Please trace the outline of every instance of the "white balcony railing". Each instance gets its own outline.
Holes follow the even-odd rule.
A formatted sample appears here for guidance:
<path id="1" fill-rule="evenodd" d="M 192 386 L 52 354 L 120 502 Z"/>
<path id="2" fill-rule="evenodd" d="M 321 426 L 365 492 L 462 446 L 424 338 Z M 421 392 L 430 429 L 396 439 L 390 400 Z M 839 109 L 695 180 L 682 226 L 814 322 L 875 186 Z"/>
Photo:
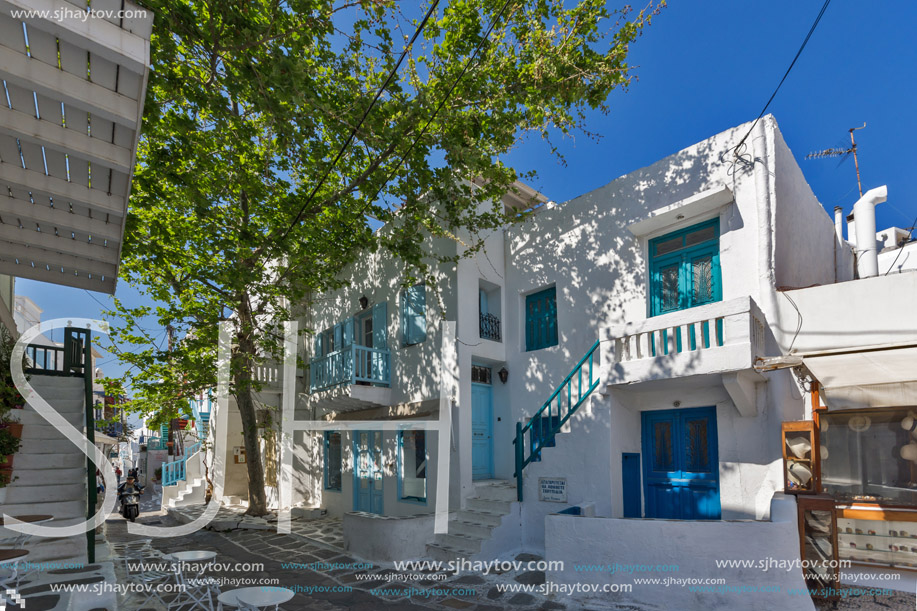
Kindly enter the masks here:
<path id="1" fill-rule="evenodd" d="M 611 354 L 602 355 L 604 362 L 609 363 L 607 384 L 630 383 L 662 378 L 740 370 L 752 367 L 755 359 L 765 354 L 765 317 L 749 295 L 731 300 L 719 302 L 606 328 L 603 336 L 610 348 Z"/>

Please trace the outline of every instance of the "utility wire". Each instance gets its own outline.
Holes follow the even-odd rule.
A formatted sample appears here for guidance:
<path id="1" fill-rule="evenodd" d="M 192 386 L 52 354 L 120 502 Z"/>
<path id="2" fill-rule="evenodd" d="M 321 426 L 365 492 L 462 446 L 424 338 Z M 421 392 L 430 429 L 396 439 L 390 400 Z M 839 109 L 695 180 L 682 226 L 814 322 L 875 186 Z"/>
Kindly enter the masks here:
<path id="1" fill-rule="evenodd" d="M 815 20 L 791 63 L 774 91 L 746 134 L 735 148 L 736 154 L 738 150 L 752 132 L 756 124 L 765 113 L 781 87 L 793 68 L 819 23 L 829 5 L 832 0 L 825 0 L 823 5 Z"/>
<path id="2" fill-rule="evenodd" d="M 370 199 L 366 200 L 370 203 L 376 200 L 384 187 L 393 179 L 394 175 L 404 162 L 406 157 L 423 136 L 451 95 L 468 70 L 470 66 L 477 56 L 485 41 L 489 40 L 490 35 L 495 27 L 496 23 L 507 9 L 512 0 L 506 0 L 501 9 L 492 19 L 486 32 L 463 67 L 463 69 L 436 108 L 420 132 L 418 133 L 404 153 L 400 155 L 399 159 L 395 166 L 389 173 L 386 178 Z"/>
<path id="3" fill-rule="evenodd" d="M 889 268 L 884 275 L 887 276 L 891 271 L 894 267 L 901 255 L 903 251 L 905 246 L 909 243 L 912 236 L 914 228 L 917 227 L 917 218 L 915 218 L 913 223 L 909 230 L 908 240 L 902 241 L 895 259 Z"/>
<path id="4" fill-rule="evenodd" d="M 388 75 L 385 81 L 379 89 L 371 103 L 364 112 L 359 122 L 351 131 L 347 139 L 319 181 L 315 186 L 295 217 L 288 227 L 280 237 L 280 241 L 286 238 L 289 233 L 302 218 L 305 211 L 317 194 L 334 168 L 351 144 L 371 111 L 387 87 L 396 76 L 399 68 L 414 43 L 422 32 L 429 19 L 438 5 L 439 0 L 433 0 L 429 9 L 423 19 L 418 26 L 409 42 L 405 47 L 397 62 Z"/>

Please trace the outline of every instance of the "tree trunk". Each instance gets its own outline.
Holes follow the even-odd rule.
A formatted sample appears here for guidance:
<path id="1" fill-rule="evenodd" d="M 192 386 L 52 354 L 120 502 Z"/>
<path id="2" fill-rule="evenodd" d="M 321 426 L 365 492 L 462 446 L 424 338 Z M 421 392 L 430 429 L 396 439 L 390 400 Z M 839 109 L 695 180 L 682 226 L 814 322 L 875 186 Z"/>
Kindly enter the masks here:
<path id="1" fill-rule="evenodd" d="M 251 335 L 243 331 L 239 336 L 239 350 L 236 356 L 239 360 L 239 367 L 235 368 L 235 396 L 241 417 L 249 485 L 249 505 L 246 513 L 255 516 L 261 516 L 268 513 L 265 492 L 265 477 L 261 454 L 255 405 L 252 395 L 251 384 L 254 357 L 256 353 L 256 347 Z"/>

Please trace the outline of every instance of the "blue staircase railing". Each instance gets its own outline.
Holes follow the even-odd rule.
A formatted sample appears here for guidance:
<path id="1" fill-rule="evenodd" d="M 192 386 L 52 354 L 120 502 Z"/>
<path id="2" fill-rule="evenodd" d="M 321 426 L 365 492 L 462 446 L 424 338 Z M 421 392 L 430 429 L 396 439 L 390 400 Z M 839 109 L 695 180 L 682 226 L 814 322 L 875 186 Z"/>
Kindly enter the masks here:
<path id="1" fill-rule="evenodd" d="M 184 455 L 179 459 L 168 463 L 164 463 L 162 467 L 162 480 L 163 486 L 177 485 L 178 481 L 185 481 L 186 477 L 186 465 L 188 458 L 200 449 L 200 441 L 187 448 Z"/>
<path id="2" fill-rule="evenodd" d="M 595 360 L 595 355 L 600 343 L 598 339 L 531 419 L 524 426 L 521 421 L 516 423 L 515 450 L 515 474 L 517 485 L 517 501 L 523 502 L 523 470 L 529 463 L 540 461 L 542 447 L 554 447 L 554 439 L 556 434 L 589 396 L 599 385 L 599 376 Z M 525 441 L 526 433 L 529 434 L 528 457 Z"/>
<path id="3" fill-rule="evenodd" d="M 210 417 L 212 409 L 212 392 L 208 390 L 206 399 L 199 400 L 191 399 L 190 403 L 199 441 L 206 439 L 208 433 Z"/>

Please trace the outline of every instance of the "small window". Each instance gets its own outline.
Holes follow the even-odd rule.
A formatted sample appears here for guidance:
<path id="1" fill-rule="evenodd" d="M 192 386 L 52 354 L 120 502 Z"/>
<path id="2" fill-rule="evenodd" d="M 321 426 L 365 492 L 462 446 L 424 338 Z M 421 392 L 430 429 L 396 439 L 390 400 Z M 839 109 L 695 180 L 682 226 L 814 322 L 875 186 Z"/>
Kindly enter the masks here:
<path id="1" fill-rule="evenodd" d="M 402 335 L 404 345 L 413 345 L 421 343 L 426 339 L 425 286 L 424 282 L 402 290 Z"/>
<path id="2" fill-rule="evenodd" d="M 558 345 L 558 337 L 556 303 L 556 286 L 547 289 L 527 296 L 525 304 L 526 344 L 526 351 L 531 351 Z"/>
<path id="3" fill-rule="evenodd" d="M 471 372 L 471 379 L 472 383 L 491 385 L 492 383 L 492 371 L 490 367 L 478 365 L 472 365 Z"/>
<path id="4" fill-rule="evenodd" d="M 716 219 L 651 240 L 649 248 L 650 260 L 649 280 L 650 314 L 654 316 L 722 300 L 721 279 L 719 261 L 719 221 Z"/>
<path id="5" fill-rule="evenodd" d="M 427 456 L 425 440 L 425 431 L 419 430 L 412 430 L 399 432 L 400 499 L 405 500 L 425 503 L 427 495 Z"/>
<path id="6" fill-rule="evenodd" d="M 324 434 L 324 490 L 341 491 L 342 473 L 342 440 L 341 433 L 336 431 L 326 431 Z"/>

